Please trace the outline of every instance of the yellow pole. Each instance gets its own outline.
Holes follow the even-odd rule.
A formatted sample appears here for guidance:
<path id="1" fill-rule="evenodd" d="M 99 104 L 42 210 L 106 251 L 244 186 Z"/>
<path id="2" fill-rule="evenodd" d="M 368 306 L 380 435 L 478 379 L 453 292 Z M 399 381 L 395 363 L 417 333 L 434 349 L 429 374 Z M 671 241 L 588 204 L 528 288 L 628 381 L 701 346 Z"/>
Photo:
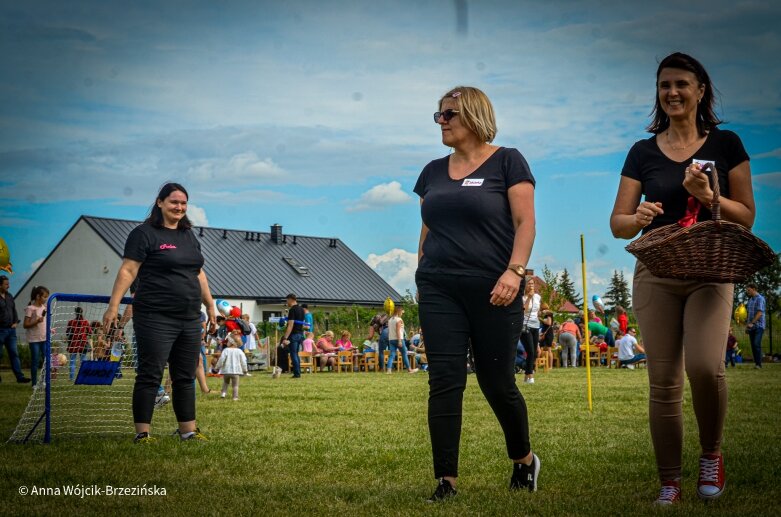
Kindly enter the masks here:
<path id="1" fill-rule="evenodd" d="M 581 246 L 582 268 L 583 296 L 584 339 L 585 349 L 584 354 L 587 376 L 587 396 L 589 412 L 593 411 L 592 398 L 592 390 L 590 366 L 590 339 L 588 325 L 588 303 L 586 267 L 586 260 L 584 238 L 584 234 L 580 235 Z"/>

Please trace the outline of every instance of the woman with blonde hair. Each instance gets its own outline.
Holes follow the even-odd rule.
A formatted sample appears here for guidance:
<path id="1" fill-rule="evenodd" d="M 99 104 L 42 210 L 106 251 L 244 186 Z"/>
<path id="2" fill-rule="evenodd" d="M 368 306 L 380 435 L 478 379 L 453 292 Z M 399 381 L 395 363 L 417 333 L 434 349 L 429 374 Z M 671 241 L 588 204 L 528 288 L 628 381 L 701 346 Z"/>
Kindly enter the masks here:
<path id="1" fill-rule="evenodd" d="M 405 344 L 404 342 L 406 334 L 404 322 L 402 318 L 405 309 L 400 305 L 395 307 L 393 315 L 389 320 L 388 324 L 389 332 L 389 342 L 391 350 L 386 366 L 386 374 L 391 374 L 393 369 L 393 363 L 397 353 L 401 354 L 403 363 L 406 370 L 410 373 L 416 373 L 418 369 L 412 369 L 410 365 Z"/>
<path id="2" fill-rule="evenodd" d="M 534 376 L 537 355 L 540 351 L 540 318 L 541 296 L 535 292 L 535 284 L 532 276 L 527 281 L 523 301 L 524 310 L 523 329 L 521 335 L 521 340 L 527 355 L 525 366 L 525 376 L 524 383 L 531 384 L 535 383 Z"/>
<path id="3" fill-rule="evenodd" d="M 321 354 L 320 359 L 320 371 L 322 371 L 324 367 L 335 367 L 336 363 L 336 359 L 335 355 L 338 350 L 334 343 L 334 339 L 335 335 L 333 331 L 327 329 L 320 337 L 316 343 L 315 346 L 317 353 Z"/>
<path id="4" fill-rule="evenodd" d="M 523 307 L 519 295 L 535 236 L 534 179 L 526 161 L 517 149 L 491 145 L 496 133 L 494 110 L 488 97 L 478 88 L 459 86 L 441 96 L 434 121 L 438 124 L 443 144 L 453 149 L 453 154 L 432 161 L 423 169 L 413 191 L 420 196 L 422 224 L 418 251 L 417 283 L 421 326 L 426 337 L 426 352 L 429 364 L 428 420 L 437 488 L 428 501 L 439 501 L 455 496 L 462 417 L 462 403 L 467 375 L 467 354 L 470 348 L 479 385 L 503 429 L 507 453 L 513 464 L 510 489 L 536 490 L 540 463 L 530 446 L 527 408 L 515 382 L 514 362 L 523 316 Z"/>
<path id="5" fill-rule="evenodd" d="M 340 339 L 336 341 L 336 345 L 337 349 L 342 350 L 351 350 L 353 347 L 351 340 L 351 333 L 346 329 L 341 331 L 341 335 Z"/>

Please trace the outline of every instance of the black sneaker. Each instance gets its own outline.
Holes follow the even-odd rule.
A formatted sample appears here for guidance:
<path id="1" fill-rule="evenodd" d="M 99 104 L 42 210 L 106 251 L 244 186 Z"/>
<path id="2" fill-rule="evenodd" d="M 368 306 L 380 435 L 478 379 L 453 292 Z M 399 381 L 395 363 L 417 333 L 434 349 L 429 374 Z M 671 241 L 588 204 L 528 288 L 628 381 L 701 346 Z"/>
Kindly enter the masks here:
<path id="1" fill-rule="evenodd" d="M 148 444 L 157 441 L 157 439 L 151 436 L 150 436 L 148 432 L 142 432 L 135 435 L 133 442 L 136 444 Z"/>
<path id="2" fill-rule="evenodd" d="M 181 441 L 208 441 L 208 437 L 205 436 L 197 426 L 193 432 L 182 434 L 178 429 L 173 433 L 174 437 L 178 435 Z"/>
<path id="3" fill-rule="evenodd" d="M 540 460 L 534 453 L 531 465 L 518 464 L 514 464 L 512 477 L 510 483 L 510 490 L 527 488 L 531 493 L 537 490 L 537 481 L 540 469 Z"/>
<path id="4" fill-rule="evenodd" d="M 435 491 L 431 497 L 427 499 L 427 502 L 432 503 L 442 501 L 455 496 L 457 492 L 450 482 L 443 478 L 439 478 L 439 483 Z"/>
<path id="5" fill-rule="evenodd" d="M 30 383 L 31 381 L 31 379 L 23 376 L 18 378 L 17 379 L 16 383 Z"/>

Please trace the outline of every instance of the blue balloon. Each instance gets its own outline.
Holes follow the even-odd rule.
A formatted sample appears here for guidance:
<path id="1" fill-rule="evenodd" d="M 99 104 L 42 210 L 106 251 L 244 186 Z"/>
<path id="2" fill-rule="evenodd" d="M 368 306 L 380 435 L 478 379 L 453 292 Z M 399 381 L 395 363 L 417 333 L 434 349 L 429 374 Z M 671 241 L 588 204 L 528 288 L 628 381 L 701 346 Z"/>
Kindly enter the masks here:
<path id="1" fill-rule="evenodd" d="M 227 301 L 222 299 L 217 299 L 215 303 L 216 303 L 216 307 L 219 313 L 225 317 L 229 317 L 232 308 L 231 304 Z"/>

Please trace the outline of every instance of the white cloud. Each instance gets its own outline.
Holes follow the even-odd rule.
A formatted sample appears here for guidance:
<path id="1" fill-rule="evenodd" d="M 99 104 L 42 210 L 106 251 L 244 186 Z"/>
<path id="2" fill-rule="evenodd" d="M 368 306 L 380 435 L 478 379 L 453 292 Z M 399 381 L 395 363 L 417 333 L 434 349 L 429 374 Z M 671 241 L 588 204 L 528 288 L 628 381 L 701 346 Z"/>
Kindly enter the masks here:
<path id="1" fill-rule="evenodd" d="M 389 183 L 376 185 L 363 193 L 353 206 L 347 208 L 347 212 L 363 211 L 367 210 L 380 209 L 393 205 L 403 204 L 408 202 L 413 198 L 402 190 L 400 182 L 394 181 Z"/>
<path id="2" fill-rule="evenodd" d="M 781 172 L 769 172 L 771 173 L 757 174 L 752 177 L 754 183 L 760 185 L 764 185 L 777 188 L 781 188 Z"/>
<path id="3" fill-rule="evenodd" d="M 563 173 L 556 173 L 551 175 L 550 180 L 573 179 L 603 177 L 611 176 L 616 174 L 614 172 L 598 171 L 594 171 L 592 172 L 585 172 Z"/>
<path id="4" fill-rule="evenodd" d="M 403 295 L 408 289 L 412 294 L 416 290 L 414 278 L 415 272 L 417 268 L 417 254 L 402 249 L 394 248 L 383 254 L 369 254 L 366 262 L 373 269 L 395 289 Z"/>
<path id="5" fill-rule="evenodd" d="M 188 202 L 187 211 L 187 216 L 190 220 L 194 226 L 208 226 L 208 221 L 205 210 L 199 206 Z"/>
<path id="6" fill-rule="evenodd" d="M 768 152 L 758 154 L 753 157 L 754 159 L 769 158 L 777 157 L 781 157 L 781 148 L 777 148 L 773 150 Z"/>
<path id="7" fill-rule="evenodd" d="M 219 182 L 220 184 L 227 183 L 235 186 L 244 185 L 248 183 L 262 183 L 272 180 L 277 180 L 285 176 L 285 171 L 281 168 L 270 158 L 261 158 L 253 151 L 235 154 L 226 158 L 218 157 L 201 160 L 191 166 L 187 172 L 187 177 L 192 181 L 199 183 L 206 183 Z"/>
<path id="8" fill-rule="evenodd" d="M 15 285 L 13 289 L 18 289 L 27 282 L 27 281 L 44 261 L 46 257 L 42 257 L 35 260 L 30 263 L 29 268 L 25 271 L 19 273 L 13 277 L 13 281 Z"/>
<path id="9" fill-rule="evenodd" d="M 35 272 L 38 268 L 44 261 L 45 257 L 36 260 L 32 262 L 29 269 L 29 273 L 31 274 Z"/>

